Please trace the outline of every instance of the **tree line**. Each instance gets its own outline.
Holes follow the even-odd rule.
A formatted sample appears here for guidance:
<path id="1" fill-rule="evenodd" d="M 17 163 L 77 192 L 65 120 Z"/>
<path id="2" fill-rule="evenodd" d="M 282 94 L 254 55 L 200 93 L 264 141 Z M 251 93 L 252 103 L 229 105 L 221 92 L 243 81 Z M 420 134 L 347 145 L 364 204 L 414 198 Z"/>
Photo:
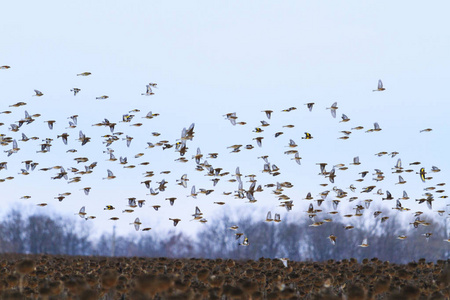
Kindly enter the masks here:
<path id="1" fill-rule="evenodd" d="M 138 238 L 131 236 L 114 236 L 110 233 L 104 233 L 98 238 L 92 239 L 86 224 L 70 218 L 57 217 L 39 214 L 24 217 L 18 210 L 12 210 L 0 224 L 0 253 L 59 254 L 73 255 L 130 256 L 162 257 L 177 258 L 184 257 L 249 259 L 286 257 L 298 261 L 322 261 L 330 259 L 338 260 L 352 257 L 359 259 L 375 257 L 397 263 L 405 263 L 422 258 L 432 261 L 449 258 L 450 243 L 444 242 L 447 237 L 444 222 L 431 221 L 429 226 L 404 226 L 397 214 L 391 214 L 388 221 L 382 223 L 378 217 L 368 222 L 361 218 L 360 225 L 350 230 L 344 228 L 347 223 L 342 217 L 333 217 L 333 222 L 326 223 L 318 227 L 311 227 L 309 219 L 299 218 L 293 214 L 287 215 L 281 223 L 265 222 L 251 218 L 239 219 L 240 228 L 235 231 L 228 228 L 237 222 L 226 214 L 209 222 L 194 236 L 174 230 L 162 235 L 153 230 L 149 232 L 142 232 Z M 368 239 L 369 247 L 365 248 L 359 246 L 364 238 Z M 249 246 L 238 245 L 243 242 L 244 236 L 248 236 Z M 336 238 L 336 245 L 332 244 L 328 237 L 332 233 Z M 238 232 L 245 233 L 241 238 L 235 239 Z M 407 235 L 405 240 L 398 239 L 398 235 Z M 433 234 L 427 239 L 424 234 L 431 231 Z"/>

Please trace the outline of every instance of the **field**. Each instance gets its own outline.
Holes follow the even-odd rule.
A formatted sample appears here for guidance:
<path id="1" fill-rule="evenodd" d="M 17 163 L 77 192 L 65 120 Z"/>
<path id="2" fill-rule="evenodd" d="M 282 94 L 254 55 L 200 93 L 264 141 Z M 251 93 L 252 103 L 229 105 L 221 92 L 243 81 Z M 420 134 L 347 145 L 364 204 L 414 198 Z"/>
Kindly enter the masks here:
<path id="1" fill-rule="evenodd" d="M 144 299 L 350 299 L 449 299 L 450 291 L 450 272 L 449 261 L 428 262 L 423 259 L 403 265 L 394 264 L 374 258 L 358 261 L 352 258 L 339 261 L 330 260 L 326 262 L 299 262 L 287 261 L 287 268 L 282 260 L 261 258 L 257 260 L 237 261 L 229 259 L 179 259 L 131 257 L 133 258 L 5 254 L 0 255 L 0 287 L 1 299 L 131 299 L 135 300 Z"/>

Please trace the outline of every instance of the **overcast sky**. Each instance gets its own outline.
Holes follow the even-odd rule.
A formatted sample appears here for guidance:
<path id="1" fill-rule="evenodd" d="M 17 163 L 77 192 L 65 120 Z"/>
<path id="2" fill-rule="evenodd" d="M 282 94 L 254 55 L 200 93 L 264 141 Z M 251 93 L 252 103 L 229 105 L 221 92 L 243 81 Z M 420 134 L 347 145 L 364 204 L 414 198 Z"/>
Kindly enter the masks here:
<path id="1" fill-rule="evenodd" d="M 353 207 L 368 197 L 380 204 L 382 196 L 360 194 L 362 188 L 373 184 L 392 193 L 397 200 L 405 189 L 411 197 L 402 204 L 412 209 L 405 222 L 411 222 L 413 211 L 429 209 L 413 200 L 423 197 L 423 189 L 448 180 L 449 103 L 448 99 L 450 32 L 447 14 L 450 5 L 445 2 L 425 4 L 421 1 L 347 1 L 343 3 L 334 1 L 213 1 L 135 1 L 10 1 L 0 6 L 3 13 L 0 22 L 0 64 L 12 67 L 0 70 L 0 111 L 11 110 L 12 114 L 0 114 L 1 133 L 19 140 L 22 134 L 39 137 L 38 141 L 18 142 L 20 151 L 8 157 L 2 150 L 0 161 L 8 161 L 8 170 L 0 170 L 0 178 L 16 177 L 0 184 L 3 213 L 15 206 L 29 213 L 40 212 L 60 213 L 74 218 L 80 207 L 85 206 L 87 214 L 97 216 L 91 222 L 94 234 L 112 230 L 112 216 L 121 217 L 116 223 L 120 234 L 131 234 L 135 229 L 128 224 L 139 216 L 144 227 L 162 230 L 174 228 L 168 218 L 182 218 L 176 230 L 192 233 L 203 226 L 212 226 L 214 217 L 239 207 L 263 221 L 268 210 L 286 214 L 270 187 L 255 195 L 258 201 L 253 204 L 221 193 L 237 191 L 230 175 L 222 177 L 211 195 L 199 195 L 197 199 L 188 198 L 192 184 L 198 188 L 212 188 L 211 177 L 195 170 L 196 165 L 192 158 L 198 146 L 204 155 L 217 151 L 220 156 L 207 162 L 232 174 L 238 165 L 243 175 L 256 174 L 259 185 L 288 181 L 295 186 L 284 191 L 294 202 L 293 213 L 306 218 L 305 210 L 310 202 L 302 200 L 309 191 L 317 199 L 317 195 L 336 186 L 359 198 L 356 202 L 340 207 L 342 213 L 354 212 Z M 98 165 L 92 174 L 83 175 L 80 183 L 49 179 L 59 171 L 42 172 L 37 169 L 58 165 L 83 169 L 85 164 L 73 161 L 77 157 L 87 157 Z M 172 145 L 180 138 L 182 129 L 195 122 L 195 138 L 188 142 L 187 163 L 174 162 L 180 156 L 174 149 L 146 148 L 148 143 L 168 139 Z M 105 118 L 117 123 L 115 131 L 125 133 L 111 147 L 117 157 L 126 156 L 135 169 L 125 169 L 117 162 L 109 162 L 102 136 L 110 133 L 109 128 L 92 126 Z M 151 197 L 143 184 L 143 172 L 154 171 L 151 185 L 155 189 L 159 180 L 168 180 L 167 191 Z M 345 171 L 338 170 L 334 185 L 319 174 L 318 162 L 328 162 L 327 170 L 341 162 L 350 168 Z M 399 157 L 407 170 L 410 162 L 420 161 L 421 165 L 410 166 L 413 172 L 401 174 L 408 183 L 397 186 L 398 174 L 390 174 Z M 24 118 L 25 109 L 31 114 L 42 114 L 34 123 L 22 126 L 18 132 L 9 131 L 10 124 Z M 146 205 L 131 214 L 123 214 L 129 196 L 146 201 Z M 298 165 L 286 154 L 289 138 L 297 142 L 302 164 Z M 280 168 L 280 175 L 276 177 L 261 172 L 264 164 L 261 155 L 269 155 L 269 161 Z M 28 158 L 40 165 L 29 175 L 18 175 Z M 429 217 L 440 218 L 434 211 L 445 208 L 448 201 L 435 195 L 436 200 Z M 54 138 L 50 153 L 37 153 L 41 139 Z M 196 206 L 201 209 L 209 223 L 189 222 Z M 253 144 L 255 149 L 232 153 L 227 147 L 236 144 Z M 248 124 L 234 126 L 222 116 L 236 111 L 238 120 Z M 423 184 L 416 173 L 422 165 L 433 179 Z M 385 172 L 386 179 L 378 183 L 371 178 L 375 167 Z M 139 109 L 131 123 L 120 123 L 122 116 L 133 109 Z M 77 141 L 79 129 L 93 139 L 84 147 Z M 363 130 L 353 131 L 348 140 L 340 140 L 341 132 L 357 126 L 364 126 Z M 152 96 L 142 96 L 149 81 L 159 84 Z M 79 114 L 77 129 L 68 128 L 68 116 Z M 176 182 L 185 172 L 189 177 L 188 188 L 179 187 Z M 261 133 L 252 132 L 262 119 L 271 124 Z M 338 103 L 337 118 L 333 118 L 327 108 L 334 102 Z M 381 151 L 400 152 L 395 158 L 374 155 Z M 56 136 L 64 132 L 70 135 L 67 147 Z M 378 79 L 383 79 L 385 92 L 374 92 Z M 64 192 L 73 193 L 61 202 L 53 198 Z M 378 121 L 383 131 L 366 133 Z M 335 193 L 331 192 L 324 210 L 329 211 Z M 349 166 L 355 156 L 360 156 L 361 166 Z M 365 170 L 370 172 L 364 182 L 355 182 Z M 107 169 L 113 170 L 116 179 L 106 181 Z M 161 114 L 153 119 L 142 119 L 150 111 Z M 134 137 L 129 148 L 122 139 L 126 135 Z M 274 110 L 270 121 L 261 110 Z M 306 102 L 316 102 L 311 113 L 305 106 Z M 173 207 L 163 199 L 178 197 Z M 358 187 L 354 195 L 347 189 L 351 183 Z M 342 112 L 352 120 L 340 124 Z M 48 128 L 46 120 L 55 120 L 53 131 Z M 431 166 L 438 166 L 443 171 L 431 174 Z M 22 101 L 28 104 L 17 108 L 8 106 Z M 263 136 L 262 148 L 252 138 Z M 302 141 L 305 132 L 310 132 L 314 138 Z M 87 197 L 80 188 L 93 187 Z M 106 205 L 116 206 L 115 211 L 103 211 Z M 70 90 L 75 87 L 82 89 L 76 97 Z M 383 205 L 388 210 L 395 205 L 395 200 Z M 43 97 L 34 97 L 34 89 L 42 91 Z M 163 206 L 157 213 L 150 206 L 156 204 Z M 76 76 L 83 72 L 91 72 L 90 77 Z M 109 95 L 107 100 L 95 100 L 101 95 Z M 214 201 L 224 201 L 226 206 L 217 206 Z M 48 203 L 47 207 L 36 207 L 37 203 Z M 289 112 L 280 112 L 290 107 L 298 108 Z M 78 153 L 65 153 L 70 149 L 77 149 Z M 141 158 L 133 158 L 137 153 L 145 153 Z M 143 123 L 141 127 L 129 126 L 138 122 Z M 275 139 L 274 132 L 285 132 Z M 364 217 L 370 218 L 373 206 Z M 145 161 L 150 162 L 146 167 L 138 164 Z M 420 133 L 426 127 L 434 131 Z M 295 128 L 282 128 L 291 123 Z M 0 149 L 12 149 L 10 144 Z M 169 169 L 171 174 L 159 174 Z M 28 194 L 31 199 L 19 199 Z M 152 132 L 162 133 L 157 138 Z"/>

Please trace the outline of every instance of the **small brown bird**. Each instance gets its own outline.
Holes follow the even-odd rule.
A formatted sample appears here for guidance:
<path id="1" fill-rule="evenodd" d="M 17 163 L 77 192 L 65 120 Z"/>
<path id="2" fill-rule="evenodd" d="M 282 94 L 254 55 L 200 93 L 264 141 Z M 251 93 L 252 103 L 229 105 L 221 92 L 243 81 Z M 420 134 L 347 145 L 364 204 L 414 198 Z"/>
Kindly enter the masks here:
<path id="1" fill-rule="evenodd" d="M 368 247 L 369 246 L 367 238 L 363 239 L 363 240 L 361 244 L 361 245 L 358 246 L 363 247 Z"/>
<path id="2" fill-rule="evenodd" d="M 328 238 L 329 238 L 331 243 L 333 244 L 331 245 L 336 245 L 336 235 L 335 237 L 332 233 Z"/>
<path id="3" fill-rule="evenodd" d="M 74 97 L 75 96 L 82 90 L 79 88 L 74 88 L 70 90 L 70 91 L 74 93 Z"/>
<path id="4" fill-rule="evenodd" d="M 177 225 L 181 220 L 182 219 L 174 218 L 169 218 L 169 220 L 173 221 L 173 225 L 176 226 L 177 226 Z"/>
<path id="5" fill-rule="evenodd" d="M 39 97 L 45 95 L 40 91 L 38 90 L 34 90 L 35 94 L 35 95 L 32 96 L 38 96 Z"/>
<path id="6" fill-rule="evenodd" d="M 304 104 L 308 106 L 307 107 L 309 110 L 311 112 L 315 103 L 311 102 L 312 103 L 306 103 Z"/>
<path id="7" fill-rule="evenodd" d="M 378 85 L 376 90 L 372 90 L 375 91 L 384 91 L 385 89 L 383 86 L 383 84 L 381 80 L 382 79 L 378 80 Z"/>
<path id="8" fill-rule="evenodd" d="M 332 117 L 335 118 L 336 118 L 336 110 L 338 109 L 337 104 L 337 102 L 334 102 L 331 106 L 331 107 L 326 108 L 329 109 L 330 109 Z"/>

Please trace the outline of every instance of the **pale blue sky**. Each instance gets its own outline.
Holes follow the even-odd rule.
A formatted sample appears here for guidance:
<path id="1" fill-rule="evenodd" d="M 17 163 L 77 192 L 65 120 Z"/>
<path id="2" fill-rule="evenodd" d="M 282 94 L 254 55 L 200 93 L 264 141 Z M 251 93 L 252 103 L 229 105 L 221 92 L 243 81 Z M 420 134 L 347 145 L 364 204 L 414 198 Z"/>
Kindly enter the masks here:
<path id="1" fill-rule="evenodd" d="M 333 186 L 319 187 L 326 180 L 318 176 L 317 162 L 348 163 L 359 154 L 362 164 L 338 173 L 335 185 L 343 189 L 353 183 L 359 188 L 376 183 L 370 178 L 362 183 L 355 183 L 358 172 L 378 168 L 386 172 L 386 180 L 376 185 L 400 197 L 404 188 L 412 198 L 404 205 L 414 209 L 428 210 L 423 206 L 415 206 L 413 199 L 422 197 L 423 188 L 447 181 L 450 165 L 447 156 L 449 130 L 447 116 L 450 107 L 448 99 L 450 33 L 447 15 L 448 2 L 426 3 L 419 1 L 348 1 L 344 3 L 333 1 L 229 1 L 188 3 L 184 1 L 75 1 L 64 3 L 57 1 L 12 1 L 2 5 L 0 65 L 11 65 L 11 70 L 0 70 L 0 86 L 1 112 L 18 101 L 28 102 L 27 106 L 12 109 L 12 115 L 0 115 L 0 132 L 20 140 L 20 133 L 55 139 L 50 153 L 36 154 L 39 142 L 19 143 L 20 152 L 8 158 L 0 152 L 0 161 L 8 161 L 8 171 L 0 170 L 0 178 L 15 176 L 14 180 L 1 184 L 4 212 L 14 205 L 33 211 L 50 211 L 71 215 L 84 205 L 88 213 L 98 216 L 92 223 L 96 231 L 110 230 L 111 224 L 106 219 L 114 215 L 122 219 L 117 223 L 121 234 L 135 231 L 127 224 L 139 216 L 145 227 L 172 229 L 168 217 L 180 217 L 183 221 L 176 229 L 192 232 L 204 225 L 187 221 L 198 205 L 209 221 L 221 211 L 212 201 L 226 201 L 229 207 L 245 206 L 262 220 L 267 210 L 284 212 L 269 189 L 257 195 L 258 203 L 252 204 L 219 195 L 222 191 L 236 191 L 236 184 L 221 180 L 212 195 L 195 200 L 187 197 L 191 186 L 211 188 L 210 178 L 194 170 L 195 163 L 180 164 L 173 161 L 180 156 L 171 149 L 145 149 L 147 143 L 166 139 L 173 143 L 180 135 L 182 128 L 196 122 L 194 141 L 188 143 L 187 159 L 200 147 L 203 153 L 220 152 L 219 158 L 208 162 L 232 173 L 238 165 L 244 174 L 258 174 L 259 183 L 290 181 L 296 187 L 287 193 L 297 205 L 294 209 L 299 214 L 307 204 L 300 201 L 309 191 L 314 195 Z M 135 137 L 129 149 L 122 140 L 113 144 L 116 156 L 128 156 L 130 163 L 149 161 L 150 165 L 127 170 L 117 163 L 107 162 L 100 136 L 109 133 L 109 129 L 90 126 L 106 118 L 117 123 L 123 114 L 134 108 L 141 109 L 133 121 L 145 123 L 140 129 L 121 122 L 115 129 Z M 27 176 L 19 175 L 22 160 L 32 159 L 40 163 L 38 168 L 62 165 L 66 168 L 77 165 L 73 158 L 83 156 L 99 163 L 93 174 L 85 175 L 80 183 L 49 180 L 56 172 L 34 172 Z M 434 164 L 443 170 L 424 185 L 415 173 L 403 174 L 408 183 L 403 186 L 395 185 L 398 176 L 389 173 L 398 158 L 374 157 L 378 151 L 398 151 L 405 165 L 420 160 L 428 171 Z M 230 155 L 226 147 L 235 144 L 255 144 L 253 130 L 265 116 L 261 111 L 267 109 L 275 110 L 263 135 L 263 147 Z M 164 178 L 169 182 L 167 191 L 152 199 L 141 183 L 143 171 L 154 170 L 153 183 Z M 8 125 L 24 117 L 24 111 L 43 114 L 35 122 L 14 133 L 8 130 Z M 370 129 L 377 121 L 383 130 L 375 133 L 354 132 L 347 141 L 338 140 L 339 132 L 360 125 Z M 147 200 L 147 206 L 130 215 L 122 215 L 127 196 Z M 299 166 L 283 154 L 290 138 L 298 143 L 303 165 Z M 255 157 L 268 154 L 270 162 L 280 166 L 282 175 L 274 177 L 261 173 L 263 162 Z M 221 116 L 234 111 L 247 125 L 234 127 Z M 140 96 L 148 82 L 157 82 L 159 87 L 151 97 Z M 177 186 L 174 181 L 186 172 L 190 178 L 188 190 Z M 67 129 L 67 117 L 74 114 L 80 115 L 78 129 Z M 80 129 L 93 139 L 83 148 L 76 140 Z M 70 134 L 68 147 L 55 137 L 64 131 Z M 326 108 L 336 101 L 339 107 L 335 120 Z M 63 192 L 73 192 L 61 204 L 52 198 Z M 153 120 L 141 119 L 150 110 L 162 114 Z M 383 80 L 387 91 L 374 93 L 379 78 Z M 118 177 L 111 181 L 103 181 L 108 168 Z M 342 112 L 352 118 L 348 124 L 339 123 Z M 170 207 L 164 197 L 179 197 L 174 206 Z M 87 197 L 79 189 L 92 185 L 92 193 Z M 300 140 L 305 131 L 312 132 L 313 140 Z M 448 201 L 440 199 L 435 202 L 436 209 L 443 208 Z M 311 113 L 303 106 L 307 102 L 317 103 Z M 114 212 L 103 212 L 106 203 L 117 207 Z M 43 91 L 44 97 L 32 97 L 34 88 Z M 299 109 L 286 114 L 280 111 L 293 105 Z M 82 89 L 75 98 L 69 90 L 75 86 Z M 57 120 L 51 132 L 44 120 Z M 283 129 L 285 134 L 275 140 L 272 133 Z M 46 208 L 33 208 L 39 202 L 50 203 Z M 93 73 L 88 77 L 75 76 L 85 70 Z M 150 206 L 161 203 L 162 209 L 156 213 Z M 137 161 L 132 157 L 140 151 L 146 154 Z M 77 154 L 65 154 L 69 148 L 79 149 Z M 94 100 L 101 95 L 111 96 L 106 101 Z M 434 128 L 430 133 L 418 133 L 422 128 Z M 157 139 L 149 134 L 154 130 L 162 134 Z M 173 170 L 171 175 L 159 175 L 162 170 Z M 32 195 L 30 200 L 18 200 L 22 195 Z M 291 129 L 281 128 L 287 124 L 297 125 Z"/>

